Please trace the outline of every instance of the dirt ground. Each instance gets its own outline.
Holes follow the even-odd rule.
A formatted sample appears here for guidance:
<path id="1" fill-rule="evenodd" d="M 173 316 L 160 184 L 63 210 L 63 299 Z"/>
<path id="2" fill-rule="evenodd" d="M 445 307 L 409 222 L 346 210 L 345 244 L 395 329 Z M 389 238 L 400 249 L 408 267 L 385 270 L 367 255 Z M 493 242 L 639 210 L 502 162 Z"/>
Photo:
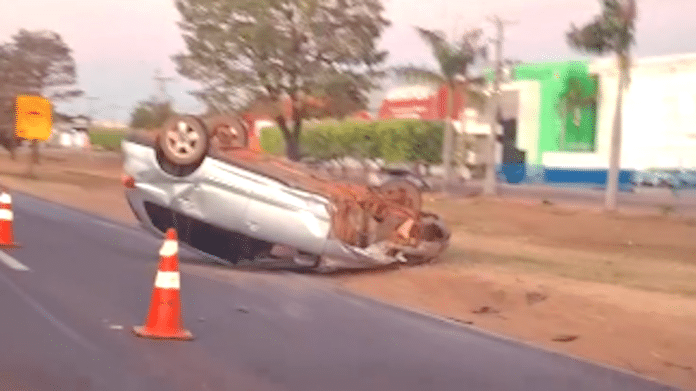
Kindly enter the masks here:
<path id="1" fill-rule="evenodd" d="M 610 215 L 581 207 L 554 206 L 537 202 L 476 198 L 453 200 L 428 194 L 425 204 L 427 209 L 440 213 L 449 221 L 454 234 L 450 248 L 440 262 L 423 266 L 365 273 L 343 273 L 316 277 L 345 289 L 381 300 L 443 316 L 486 330 L 536 344 L 546 348 L 618 367 L 688 389 L 696 389 L 696 221 L 676 215 L 664 216 L 659 211 L 625 212 Z M 56 153 L 45 152 L 42 164 L 36 167 L 37 179 L 26 178 L 27 155 L 11 162 L 8 154 L 0 151 L 0 182 L 8 187 L 128 223 L 135 223 L 120 186 L 121 160 L 117 154 Z"/>

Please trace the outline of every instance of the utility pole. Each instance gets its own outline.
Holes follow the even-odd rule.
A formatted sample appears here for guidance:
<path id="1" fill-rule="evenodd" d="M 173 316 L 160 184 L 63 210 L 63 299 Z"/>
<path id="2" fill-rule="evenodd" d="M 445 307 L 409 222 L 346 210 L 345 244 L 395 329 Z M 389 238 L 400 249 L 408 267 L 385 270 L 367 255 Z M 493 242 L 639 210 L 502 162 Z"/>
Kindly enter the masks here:
<path id="1" fill-rule="evenodd" d="M 502 71 L 502 54 L 504 38 L 504 29 L 505 25 L 515 24 L 515 21 L 502 20 L 499 16 L 496 15 L 489 19 L 494 25 L 496 29 L 496 37 L 493 41 L 495 45 L 495 56 L 493 90 L 491 95 L 490 108 L 490 133 L 488 139 L 488 143 L 487 166 L 484 180 L 483 195 L 496 195 L 497 191 L 496 159 L 498 128 L 498 119 L 500 87 L 500 83 Z"/>
<path id="2" fill-rule="evenodd" d="M 157 69 L 154 78 L 156 86 L 157 91 L 156 95 L 156 99 L 157 103 L 164 103 L 168 101 L 168 96 L 166 90 L 166 83 L 169 82 L 174 81 L 174 78 L 170 77 L 166 77 L 162 75 L 161 69 Z"/>
<path id="3" fill-rule="evenodd" d="M 84 99 L 87 100 L 87 109 L 86 114 L 88 118 L 88 127 L 92 127 L 91 126 L 93 122 L 93 107 L 92 103 L 100 99 L 98 97 L 90 96 L 84 96 Z"/>

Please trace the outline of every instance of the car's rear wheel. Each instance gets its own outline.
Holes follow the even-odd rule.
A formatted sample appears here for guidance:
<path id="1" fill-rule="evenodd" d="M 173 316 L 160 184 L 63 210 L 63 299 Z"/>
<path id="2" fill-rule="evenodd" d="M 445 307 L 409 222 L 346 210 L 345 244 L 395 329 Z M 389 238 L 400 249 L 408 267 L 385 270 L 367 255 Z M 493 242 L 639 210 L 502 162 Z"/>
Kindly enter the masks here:
<path id="1" fill-rule="evenodd" d="M 172 164 L 179 166 L 185 166 L 198 164 L 202 161 L 206 154 L 208 149 L 210 138 L 204 123 L 196 117 L 192 116 L 180 116 L 168 121 L 160 131 L 158 139 L 158 145 L 165 159 Z"/>
<path id="2" fill-rule="evenodd" d="M 221 116 L 214 117 L 207 122 L 213 142 L 219 148 L 223 150 L 227 149 L 244 148 L 248 147 L 248 138 L 247 131 L 240 119 L 236 117 L 223 115 Z"/>

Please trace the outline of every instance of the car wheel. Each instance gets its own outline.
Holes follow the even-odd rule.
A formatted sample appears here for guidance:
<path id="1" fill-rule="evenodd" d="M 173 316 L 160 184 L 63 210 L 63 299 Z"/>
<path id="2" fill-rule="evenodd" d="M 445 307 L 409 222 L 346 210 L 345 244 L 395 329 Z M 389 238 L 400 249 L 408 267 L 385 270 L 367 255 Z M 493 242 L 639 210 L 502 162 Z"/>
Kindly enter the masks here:
<path id="1" fill-rule="evenodd" d="M 177 167 L 188 166 L 197 166 L 201 163 L 207 152 L 209 147 L 210 137 L 204 124 L 201 120 L 193 116 L 180 116 L 168 121 L 158 134 L 158 146 L 164 159 L 169 163 Z"/>
<path id="2" fill-rule="evenodd" d="M 220 149 L 246 148 L 248 145 L 248 138 L 247 129 L 239 118 L 231 116 L 217 116 L 208 121 L 207 121 L 213 143 L 217 145 Z"/>

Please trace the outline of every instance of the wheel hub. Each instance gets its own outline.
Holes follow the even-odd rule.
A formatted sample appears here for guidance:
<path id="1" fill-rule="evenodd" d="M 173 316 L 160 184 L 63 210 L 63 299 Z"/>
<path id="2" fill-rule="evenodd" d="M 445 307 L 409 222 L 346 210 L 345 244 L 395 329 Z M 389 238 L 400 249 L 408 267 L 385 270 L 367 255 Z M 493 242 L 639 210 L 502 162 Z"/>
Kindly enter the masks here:
<path id="1" fill-rule="evenodd" d="M 176 126 L 176 130 L 171 130 L 167 132 L 167 145 L 175 156 L 182 158 L 186 158 L 193 154 L 196 149 L 199 139 L 198 133 L 183 121 L 179 121 Z"/>

